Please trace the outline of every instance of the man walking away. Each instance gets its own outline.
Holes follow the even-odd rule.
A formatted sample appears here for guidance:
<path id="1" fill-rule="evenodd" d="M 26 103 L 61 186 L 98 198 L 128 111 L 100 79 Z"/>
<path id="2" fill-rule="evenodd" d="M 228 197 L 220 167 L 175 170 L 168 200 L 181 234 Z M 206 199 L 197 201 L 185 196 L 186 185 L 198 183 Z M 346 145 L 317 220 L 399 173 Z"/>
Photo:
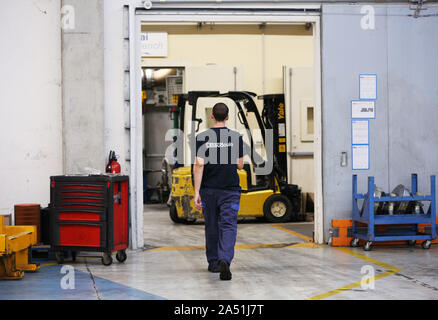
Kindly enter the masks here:
<path id="1" fill-rule="evenodd" d="M 206 254 L 210 272 L 220 272 L 220 280 L 231 280 L 232 276 L 230 269 L 230 265 L 234 256 L 234 249 L 237 232 L 237 218 L 240 200 L 240 187 L 237 169 L 243 169 L 243 142 L 240 134 L 227 128 L 224 123 L 229 119 L 227 106 L 223 103 L 218 103 L 214 105 L 211 117 L 214 123 L 212 128 L 196 136 L 196 157 L 194 167 L 195 206 L 198 210 L 202 210 L 204 216 L 205 224 Z"/>

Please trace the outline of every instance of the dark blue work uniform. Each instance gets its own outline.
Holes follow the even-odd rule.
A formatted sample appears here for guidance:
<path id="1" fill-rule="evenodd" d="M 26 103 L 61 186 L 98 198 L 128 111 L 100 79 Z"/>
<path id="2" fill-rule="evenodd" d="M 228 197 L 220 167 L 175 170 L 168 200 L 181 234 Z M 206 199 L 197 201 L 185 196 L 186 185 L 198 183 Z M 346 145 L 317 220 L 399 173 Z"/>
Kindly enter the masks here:
<path id="1" fill-rule="evenodd" d="M 200 134 L 196 137 L 196 144 L 197 156 L 204 159 L 204 166 L 200 192 L 205 222 L 206 252 L 208 263 L 215 268 L 219 260 L 223 260 L 230 264 L 234 256 L 234 249 L 237 233 L 237 218 L 240 200 L 240 192 L 239 177 L 237 171 L 237 159 L 243 156 L 243 147 L 242 138 L 240 134 L 225 127 L 221 128 L 212 128 Z"/>

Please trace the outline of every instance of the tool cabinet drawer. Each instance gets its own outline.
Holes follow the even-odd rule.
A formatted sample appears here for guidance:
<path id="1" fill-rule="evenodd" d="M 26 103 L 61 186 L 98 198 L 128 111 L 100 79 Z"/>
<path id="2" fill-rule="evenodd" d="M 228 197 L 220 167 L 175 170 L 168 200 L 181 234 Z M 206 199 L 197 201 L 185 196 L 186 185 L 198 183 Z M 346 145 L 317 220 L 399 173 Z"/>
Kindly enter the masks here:
<path id="1" fill-rule="evenodd" d="M 59 245 L 62 246 L 85 247 L 96 247 L 96 248 L 104 246 L 106 239 L 106 235 L 105 233 L 106 229 L 104 224 L 100 223 L 96 224 L 67 222 L 69 223 L 60 223 L 58 228 L 59 232 Z"/>
<path id="2" fill-rule="evenodd" d="M 77 206 L 84 205 L 96 207 L 104 207 L 107 199 L 106 187 L 104 183 L 92 183 L 68 182 L 56 182 L 56 187 L 54 200 L 54 204 L 58 206 Z"/>

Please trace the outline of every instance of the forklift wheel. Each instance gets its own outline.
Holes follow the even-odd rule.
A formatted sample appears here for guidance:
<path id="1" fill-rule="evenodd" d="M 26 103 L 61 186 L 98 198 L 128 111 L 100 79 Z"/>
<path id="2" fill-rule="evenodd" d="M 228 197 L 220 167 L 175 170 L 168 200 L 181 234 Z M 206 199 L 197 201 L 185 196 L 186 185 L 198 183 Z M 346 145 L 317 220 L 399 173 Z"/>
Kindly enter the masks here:
<path id="1" fill-rule="evenodd" d="M 263 208 L 264 216 L 268 221 L 273 223 L 286 222 L 290 220 L 292 215 L 292 205 L 290 201 L 286 196 L 279 194 L 274 194 L 267 199 L 264 204 Z"/>
<path id="2" fill-rule="evenodd" d="M 169 215 L 171 220 L 175 223 L 186 223 L 187 220 L 179 218 L 177 214 L 177 210 L 174 202 L 172 202 L 169 209 Z"/>

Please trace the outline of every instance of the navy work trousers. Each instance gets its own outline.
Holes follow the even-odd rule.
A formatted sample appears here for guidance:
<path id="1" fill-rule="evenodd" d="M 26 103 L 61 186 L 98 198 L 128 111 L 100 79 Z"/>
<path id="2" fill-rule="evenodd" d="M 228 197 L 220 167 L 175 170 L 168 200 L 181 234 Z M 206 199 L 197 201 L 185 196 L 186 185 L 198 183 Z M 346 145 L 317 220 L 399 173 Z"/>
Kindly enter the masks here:
<path id="1" fill-rule="evenodd" d="M 202 188 L 200 192 L 205 222 L 206 254 L 208 263 L 213 266 L 217 265 L 219 260 L 224 260 L 230 265 L 234 255 L 234 249 L 237 233 L 237 221 L 240 199 L 240 192 L 227 190 L 218 189 Z"/>

